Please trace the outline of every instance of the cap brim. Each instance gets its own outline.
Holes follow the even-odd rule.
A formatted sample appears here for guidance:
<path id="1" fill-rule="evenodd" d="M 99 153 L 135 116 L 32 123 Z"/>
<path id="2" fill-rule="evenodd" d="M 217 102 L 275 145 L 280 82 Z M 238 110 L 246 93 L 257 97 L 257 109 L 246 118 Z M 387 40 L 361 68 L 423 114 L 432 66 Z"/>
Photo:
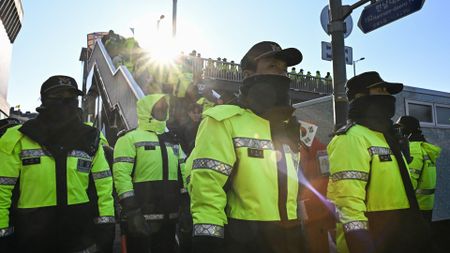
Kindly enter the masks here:
<path id="1" fill-rule="evenodd" d="M 54 92 L 63 90 L 67 90 L 72 92 L 77 96 L 82 96 L 84 95 L 82 91 L 78 89 L 73 86 L 69 85 L 57 85 L 59 86 L 55 86 L 51 87 L 43 92 L 45 94 L 53 93 Z"/>
<path id="2" fill-rule="evenodd" d="M 263 58 L 272 57 L 282 60 L 286 63 L 288 67 L 293 66 L 298 64 L 302 61 L 303 57 L 301 52 L 298 49 L 294 48 L 287 48 L 280 51 L 273 51 L 265 53 L 255 58 L 255 62 L 256 61 Z"/>
<path id="3" fill-rule="evenodd" d="M 402 91 L 403 89 L 403 84 L 401 83 L 392 83 L 383 81 L 383 82 L 376 83 L 369 86 L 366 88 L 381 87 L 387 88 L 387 91 L 391 94 L 396 94 Z"/>

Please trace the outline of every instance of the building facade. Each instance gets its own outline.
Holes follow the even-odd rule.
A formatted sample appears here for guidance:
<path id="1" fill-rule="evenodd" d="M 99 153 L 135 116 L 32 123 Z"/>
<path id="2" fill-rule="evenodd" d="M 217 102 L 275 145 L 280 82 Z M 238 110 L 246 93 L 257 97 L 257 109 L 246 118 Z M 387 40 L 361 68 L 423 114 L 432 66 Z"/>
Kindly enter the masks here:
<path id="1" fill-rule="evenodd" d="M 23 12 L 22 4 L 21 0 L 0 0 L 0 48 L 0 119 L 9 115 L 9 105 L 7 101 L 8 82 L 9 78 L 10 66 L 12 50 L 13 44 L 22 26 Z"/>

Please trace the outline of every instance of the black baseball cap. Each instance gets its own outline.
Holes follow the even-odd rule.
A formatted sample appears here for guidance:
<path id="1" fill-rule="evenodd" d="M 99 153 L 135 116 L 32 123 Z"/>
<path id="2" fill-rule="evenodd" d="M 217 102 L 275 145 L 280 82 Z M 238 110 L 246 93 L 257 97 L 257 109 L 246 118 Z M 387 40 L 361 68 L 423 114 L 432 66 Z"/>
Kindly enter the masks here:
<path id="1" fill-rule="evenodd" d="M 250 69 L 254 67 L 257 61 L 263 58 L 269 57 L 273 57 L 282 60 L 286 62 L 287 66 L 293 66 L 299 64 L 302 60 L 302 54 L 298 49 L 294 48 L 290 48 L 282 49 L 279 44 L 271 41 L 262 41 L 252 46 L 242 59 L 240 63 L 242 70 Z"/>
<path id="2" fill-rule="evenodd" d="M 49 78 L 42 84 L 40 92 L 41 97 L 46 97 L 47 95 L 57 91 L 66 90 L 73 91 L 75 96 L 82 96 L 83 92 L 82 91 L 78 89 L 78 86 L 74 78 L 68 76 L 60 75 L 56 75 Z"/>
<path id="3" fill-rule="evenodd" d="M 419 120 L 412 116 L 402 116 L 397 120 L 396 125 L 400 125 L 407 133 L 412 133 L 416 132 L 420 130 L 420 124 Z"/>
<path id="4" fill-rule="evenodd" d="M 385 87 L 390 94 L 397 94 L 403 90 L 403 83 L 397 83 L 387 82 L 383 80 L 380 76 L 378 72 L 374 71 L 369 71 L 355 76 L 348 80 L 346 84 L 346 90 L 347 96 L 350 101 L 354 99 L 357 93 L 368 93 L 369 88 L 378 87 Z"/>

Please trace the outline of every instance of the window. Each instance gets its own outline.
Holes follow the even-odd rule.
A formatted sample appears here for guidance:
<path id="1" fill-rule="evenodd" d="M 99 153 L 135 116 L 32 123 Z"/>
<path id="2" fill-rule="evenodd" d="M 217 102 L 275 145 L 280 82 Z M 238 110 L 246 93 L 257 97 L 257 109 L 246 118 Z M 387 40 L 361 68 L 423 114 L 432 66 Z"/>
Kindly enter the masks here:
<path id="1" fill-rule="evenodd" d="M 429 103 L 420 102 L 414 101 L 410 101 L 406 101 L 407 114 L 416 118 L 422 123 L 434 124 L 433 113 L 433 104 Z"/>
<path id="2" fill-rule="evenodd" d="M 437 125 L 441 125 L 450 126 L 450 106 L 440 105 L 437 104 L 436 107 L 436 121 Z"/>
<path id="3" fill-rule="evenodd" d="M 406 100 L 406 114 L 414 117 L 419 120 L 422 127 L 433 127 L 450 128 L 450 105 L 438 104 L 426 102 L 417 101 L 413 100 Z"/>

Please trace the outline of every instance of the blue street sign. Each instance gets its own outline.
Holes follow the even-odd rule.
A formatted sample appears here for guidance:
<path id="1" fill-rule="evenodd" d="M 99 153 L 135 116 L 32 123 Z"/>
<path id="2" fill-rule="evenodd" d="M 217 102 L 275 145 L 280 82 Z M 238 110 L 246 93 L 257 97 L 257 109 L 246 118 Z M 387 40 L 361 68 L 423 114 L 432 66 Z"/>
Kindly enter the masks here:
<path id="1" fill-rule="evenodd" d="M 360 18 L 358 22 L 358 27 L 365 33 L 367 33 L 403 17 L 408 15 L 421 9 L 425 1 L 426 0 L 379 0 L 374 3 L 369 5 L 364 8 L 361 14 Z"/>

